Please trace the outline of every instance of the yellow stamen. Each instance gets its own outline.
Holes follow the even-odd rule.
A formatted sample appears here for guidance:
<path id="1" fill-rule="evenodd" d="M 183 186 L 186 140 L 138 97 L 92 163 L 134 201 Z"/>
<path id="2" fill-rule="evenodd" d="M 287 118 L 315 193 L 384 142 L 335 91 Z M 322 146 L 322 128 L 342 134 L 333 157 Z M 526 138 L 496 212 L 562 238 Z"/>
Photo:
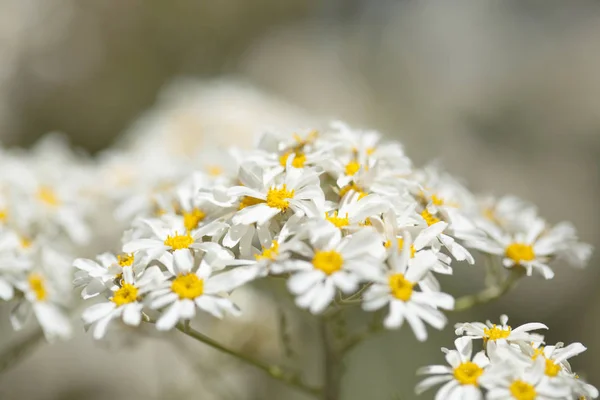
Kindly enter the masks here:
<path id="1" fill-rule="evenodd" d="M 111 301 L 115 303 L 118 307 L 137 301 L 138 294 L 138 290 L 135 286 L 131 284 L 123 283 L 121 288 L 116 291 L 111 299 Z"/>
<path id="2" fill-rule="evenodd" d="M 266 202 L 264 200 L 247 196 L 245 196 L 241 198 L 240 203 L 238 207 L 239 211 L 247 207 Z"/>
<path id="3" fill-rule="evenodd" d="M 61 203 L 60 202 L 52 188 L 45 186 L 40 186 L 38 190 L 37 195 L 38 199 L 49 206 L 57 206 Z"/>
<path id="4" fill-rule="evenodd" d="M 200 209 L 195 208 L 190 212 L 183 212 L 183 222 L 186 229 L 189 232 L 198 227 L 199 223 L 205 218 L 206 214 Z"/>
<path id="5" fill-rule="evenodd" d="M 426 209 L 420 214 L 429 226 L 433 225 L 436 223 L 441 221 L 440 219 L 434 216 Z"/>
<path id="6" fill-rule="evenodd" d="M 339 192 L 340 197 L 344 197 L 346 194 L 352 190 L 359 194 L 359 200 L 367 196 L 367 193 L 362 190 L 356 183 L 352 183 L 340 189 L 340 194 Z"/>
<path id="7" fill-rule="evenodd" d="M 183 274 L 174 279 L 171 285 L 172 291 L 178 295 L 180 299 L 195 299 L 203 294 L 204 286 L 204 281 L 195 274 L 191 273 L 187 274 Z"/>
<path id="8" fill-rule="evenodd" d="M 512 328 L 509 326 L 505 329 L 494 324 L 491 328 L 484 328 L 484 342 L 491 340 L 505 339 L 510 335 Z"/>
<path id="9" fill-rule="evenodd" d="M 294 190 L 288 191 L 285 183 L 280 189 L 274 188 L 274 187 L 268 190 L 266 202 L 269 207 L 276 208 L 282 212 L 286 211 L 289 207 L 289 203 L 288 199 L 293 198 L 294 194 Z"/>
<path id="10" fill-rule="evenodd" d="M 517 264 L 524 262 L 531 261 L 535 259 L 535 254 L 532 246 L 527 244 L 521 243 L 511 243 L 506 249 L 505 253 L 506 257 L 510 258 Z"/>
<path id="11" fill-rule="evenodd" d="M 339 217 L 338 215 L 338 211 L 336 210 L 331 216 L 326 213 L 325 214 L 325 219 L 331 223 L 338 228 L 342 228 L 349 225 L 350 224 L 347 212 L 344 217 Z"/>
<path id="12" fill-rule="evenodd" d="M 263 245 L 262 250 L 263 250 L 261 254 L 256 254 L 255 257 L 257 261 L 260 260 L 275 260 L 279 253 L 278 254 L 279 248 L 279 243 L 275 240 L 273 240 L 270 248 L 265 248 Z"/>
<path id="13" fill-rule="evenodd" d="M 398 299 L 403 301 L 407 301 L 411 298 L 413 291 L 414 283 L 406 280 L 403 274 L 397 273 L 389 276 L 388 283 L 394 297 Z"/>
<path id="14" fill-rule="evenodd" d="M 376 148 L 374 147 L 370 147 L 366 149 L 366 154 L 369 156 L 373 155 L 376 150 Z"/>
<path id="15" fill-rule="evenodd" d="M 24 236 L 21 236 L 20 239 L 20 243 L 22 248 L 25 249 L 30 248 L 32 244 L 32 240 Z"/>
<path id="16" fill-rule="evenodd" d="M 305 164 L 306 160 L 306 157 L 304 153 L 300 152 L 295 152 L 289 151 L 285 153 L 280 157 L 280 162 L 281 166 L 286 167 L 289 156 L 293 153 L 294 154 L 294 158 L 292 162 L 292 166 L 296 168 L 303 168 Z"/>
<path id="17" fill-rule="evenodd" d="M 343 263 L 343 256 L 338 252 L 333 250 L 331 251 L 316 251 L 312 261 L 314 268 L 323 271 L 325 274 L 330 275 L 342 269 Z"/>
<path id="18" fill-rule="evenodd" d="M 561 370 L 561 366 L 558 364 L 549 359 L 545 359 L 545 374 L 550 377 L 556 377 Z"/>
<path id="19" fill-rule="evenodd" d="M 34 293 L 38 301 L 45 301 L 47 297 L 47 292 L 44 284 L 44 280 L 41 275 L 36 273 L 31 273 L 28 278 L 28 282 L 31 289 Z"/>
<path id="20" fill-rule="evenodd" d="M 431 196 L 431 200 L 434 205 L 440 206 L 444 205 L 444 200 L 436 195 L 435 194 Z"/>
<path id="21" fill-rule="evenodd" d="M 0 209 L 0 222 L 3 222 L 7 220 L 8 216 L 8 211 L 5 209 Z"/>
<path id="22" fill-rule="evenodd" d="M 133 253 L 128 253 L 130 254 L 123 254 L 117 255 L 118 264 L 122 267 L 130 266 L 132 265 L 134 261 L 134 257 Z"/>
<path id="23" fill-rule="evenodd" d="M 194 241 L 192 237 L 189 233 L 185 235 L 179 235 L 176 231 L 174 236 L 169 236 L 165 239 L 164 244 L 170 247 L 174 250 L 178 250 L 188 248 Z"/>
<path id="24" fill-rule="evenodd" d="M 345 174 L 351 176 L 355 175 L 360 169 L 361 166 L 359 162 L 355 160 L 351 160 L 345 167 Z"/>
<path id="25" fill-rule="evenodd" d="M 455 378 L 460 384 L 465 385 L 478 385 L 478 378 L 483 374 L 484 370 L 476 364 L 472 362 L 468 361 L 462 363 L 455 368 L 453 372 Z"/>
<path id="26" fill-rule="evenodd" d="M 533 400 L 536 398 L 537 394 L 534 386 L 526 382 L 520 380 L 516 380 L 510 385 L 509 390 L 513 397 L 517 400 Z"/>

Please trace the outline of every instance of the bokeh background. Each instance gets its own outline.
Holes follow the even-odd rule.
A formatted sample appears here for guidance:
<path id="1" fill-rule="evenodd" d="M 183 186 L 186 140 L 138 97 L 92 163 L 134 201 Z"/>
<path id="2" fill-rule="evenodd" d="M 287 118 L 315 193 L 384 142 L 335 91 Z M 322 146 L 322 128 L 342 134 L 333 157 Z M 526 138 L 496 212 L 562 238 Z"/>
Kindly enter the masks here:
<path id="1" fill-rule="evenodd" d="M 46 131 L 65 131 L 74 145 L 95 153 L 113 144 L 122 133 L 148 129 L 155 117 L 167 121 L 175 142 L 250 144 L 252 135 L 263 125 L 294 128 L 337 117 L 357 126 L 374 128 L 403 143 L 417 165 L 436 159 L 475 190 L 492 194 L 510 193 L 535 202 L 549 221 L 573 220 L 582 239 L 598 247 L 600 240 L 600 3 L 589 1 L 486 1 L 250 0 L 116 0 L 83 2 L 75 0 L 1 0 L 0 15 L 0 138 L 6 146 L 29 146 Z M 163 340 L 139 339 L 135 347 L 100 345 L 82 332 L 74 341 L 43 348 L 0 378 L 1 399 L 206 399 L 212 371 L 193 367 L 185 353 Z M 555 280 L 528 279 L 501 301 L 450 317 L 452 322 L 491 318 L 507 313 L 514 325 L 529 321 L 544 321 L 551 329 L 548 341 L 582 341 L 590 349 L 573 364 L 593 384 L 600 385 L 600 274 L 597 252 L 586 271 L 557 267 Z M 452 345 L 452 325 L 418 345 L 408 329 L 384 334 L 357 349 L 351 358 L 344 385 L 344 399 L 412 399 L 417 367 L 443 361 L 438 347 Z M 220 383 L 231 390 L 226 398 L 292 398 L 293 394 L 245 369 Z M 457 267 L 457 277 L 444 282 L 450 293 L 461 294 L 480 289 L 483 278 L 476 267 Z M 317 351 L 309 333 L 296 339 L 297 348 L 309 355 Z M 1 345 L 15 337 L 9 326 L 1 326 Z M 267 332 L 256 328 L 258 341 L 274 340 Z M 318 368 L 319 361 L 307 356 L 306 366 Z M 268 302 L 257 305 L 260 314 L 270 310 Z M 298 320 L 297 332 L 311 331 Z M 214 359 L 219 366 L 228 359 Z"/>

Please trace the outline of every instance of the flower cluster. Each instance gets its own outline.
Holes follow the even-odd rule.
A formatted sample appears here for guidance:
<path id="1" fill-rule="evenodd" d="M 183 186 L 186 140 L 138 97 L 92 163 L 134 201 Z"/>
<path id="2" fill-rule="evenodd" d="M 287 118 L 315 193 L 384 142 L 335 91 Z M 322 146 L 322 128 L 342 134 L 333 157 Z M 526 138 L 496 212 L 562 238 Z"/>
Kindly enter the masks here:
<path id="1" fill-rule="evenodd" d="M 442 348 L 449 366 L 437 365 L 425 367 L 418 370 L 418 374 L 431 375 L 416 386 L 417 394 L 443 383 L 436 395 L 435 399 L 484 399 L 498 399 L 530 400 L 537 399 L 586 399 L 598 397 L 598 390 L 582 380 L 572 371 L 568 360 L 587 349 L 580 343 L 575 343 L 565 346 L 562 342 L 552 346 L 544 344 L 544 337 L 534 331 L 548 328 L 542 323 L 528 323 L 513 329 L 508 324 L 508 316 L 502 315 L 498 325 L 488 321 L 484 324 L 479 322 L 456 324 L 456 334 L 461 336 L 455 340 L 455 349 Z M 481 339 L 484 348 L 473 356 L 473 342 Z"/>
<path id="2" fill-rule="evenodd" d="M 105 299 L 82 313 L 85 323 L 94 325 L 94 337 L 103 337 L 111 321 L 121 320 L 127 325 L 138 325 L 142 320 L 155 321 L 158 330 L 168 330 L 193 318 L 199 310 L 219 318 L 242 311 L 229 299 L 230 292 L 254 280 L 269 277 L 283 278 L 298 307 L 318 315 L 342 304 L 360 302 L 364 311 L 388 310 L 382 324 L 389 329 L 398 328 L 406 321 L 419 341 L 427 338 L 426 324 L 441 330 L 447 322 L 442 311 L 454 308 L 454 298 L 441 290 L 436 274 L 452 274 L 456 261 L 474 264 L 473 249 L 501 261 L 506 268 L 540 272 L 545 278 L 553 277 L 548 262 L 560 258 L 583 266 L 592 249 L 578 241 L 574 229 L 566 223 L 552 227 L 538 217 L 534 207 L 510 197 L 492 200 L 475 196 L 451 176 L 434 167 L 414 168 L 398 142 L 385 142 L 377 132 L 354 130 L 338 121 L 322 131 L 301 131 L 292 135 L 265 133 L 254 150 L 232 149 L 227 158 L 208 155 L 195 161 L 199 170 L 189 173 L 190 163 L 173 160 L 160 176 L 152 157 L 145 158 L 149 170 L 158 172 L 123 185 L 118 215 L 131 221 L 118 254 L 103 253 L 96 260 L 78 259 L 76 283 L 85 298 L 100 297 Z M 119 161 L 132 160 L 124 154 L 115 158 Z M 115 157 L 102 165 L 114 165 Z M 156 190 L 163 177 L 166 183 Z"/>
<path id="3" fill-rule="evenodd" d="M 0 299 L 14 303 L 10 319 L 15 330 L 21 330 L 32 311 L 42 327 L 47 339 L 68 338 L 71 332 L 71 325 L 65 309 L 70 303 L 72 283 L 72 255 L 81 252 L 82 246 L 89 242 L 91 235 L 89 219 L 93 198 L 87 177 L 92 167 L 87 160 L 72 153 L 60 136 L 49 136 L 30 152 L 12 151 L 5 150 L 0 153 L 0 259 Z"/>

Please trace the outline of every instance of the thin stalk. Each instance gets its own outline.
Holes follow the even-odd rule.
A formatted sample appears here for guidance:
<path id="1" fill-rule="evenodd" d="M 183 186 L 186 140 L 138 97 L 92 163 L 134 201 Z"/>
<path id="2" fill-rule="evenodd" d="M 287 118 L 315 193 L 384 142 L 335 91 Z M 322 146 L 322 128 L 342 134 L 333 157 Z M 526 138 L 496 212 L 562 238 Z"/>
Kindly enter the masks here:
<path id="1" fill-rule="evenodd" d="M 298 375 L 285 370 L 281 367 L 277 365 L 272 365 L 239 352 L 226 346 L 195 330 L 185 324 L 181 323 L 176 325 L 176 329 L 188 336 L 213 348 L 229 355 L 243 362 L 263 371 L 273 378 L 285 384 L 303 392 L 316 397 L 320 395 L 322 389 L 305 384 Z M 151 323 L 156 322 L 147 317 L 145 321 Z"/>
<path id="2" fill-rule="evenodd" d="M 524 268 L 514 267 L 508 277 L 498 284 L 487 288 L 475 294 L 461 297 L 456 300 L 454 309 L 451 311 L 462 311 L 471 308 L 476 305 L 487 303 L 499 298 L 514 288 L 521 277 L 525 274 Z"/>
<path id="3" fill-rule="evenodd" d="M 322 395 L 323 400 L 339 400 L 341 391 L 342 367 L 341 356 L 336 350 L 335 344 L 329 330 L 329 319 L 323 319 L 320 323 L 320 333 L 322 341 L 323 351 L 323 367 L 324 383 Z"/>

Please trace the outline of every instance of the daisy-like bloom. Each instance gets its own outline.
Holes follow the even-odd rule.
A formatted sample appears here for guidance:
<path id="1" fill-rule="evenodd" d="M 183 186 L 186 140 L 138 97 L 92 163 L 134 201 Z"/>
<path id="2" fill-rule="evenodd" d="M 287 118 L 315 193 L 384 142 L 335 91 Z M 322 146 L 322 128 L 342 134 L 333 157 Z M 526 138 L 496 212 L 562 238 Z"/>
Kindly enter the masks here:
<path id="1" fill-rule="evenodd" d="M 596 398 L 599 394 L 597 389 L 581 380 L 572 370 L 568 360 L 573 357 L 583 353 L 587 348 L 580 343 L 573 343 L 565 347 L 563 343 L 558 343 L 554 346 L 546 346 L 541 343 L 520 343 L 521 352 L 530 360 L 534 361 L 540 358 L 544 359 L 545 365 L 544 374 L 551 380 L 561 380 L 557 384 L 568 385 L 572 390 L 572 396 L 578 398 L 581 396 L 585 398 Z"/>
<path id="2" fill-rule="evenodd" d="M 483 350 L 477 353 L 472 357 L 473 350 L 471 341 L 463 337 L 455 340 L 455 349 L 450 350 L 445 348 L 442 348 L 449 366 L 443 365 L 437 365 L 420 368 L 417 372 L 418 375 L 432 375 L 426 378 L 417 385 L 415 389 L 416 394 L 421 394 L 432 387 L 444 382 L 444 384 L 438 391 L 435 397 L 436 400 L 454 399 L 477 400 L 483 399 L 481 387 L 481 383 L 486 377 L 486 369 L 489 365 L 490 361 Z"/>
<path id="3" fill-rule="evenodd" d="M 111 253 L 102 253 L 96 257 L 96 260 L 85 259 L 81 258 L 77 259 L 73 262 L 73 266 L 78 270 L 75 274 L 75 278 L 73 283 L 75 287 L 82 287 L 81 295 L 83 299 L 93 298 L 107 290 L 113 290 L 117 284 L 116 281 L 121 279 L 124 267 L 131 267 L 135 276 L 140 273 L 147 267 L 147 259 L 140 253 L 121 254 L 115 255 Z"/>
<path id="4" fill-rule="evenodd" d="M 297 296 L 296 303 L 299 307 L 307 309 L 314 314 L 318 314 L 324 311 L 334 298 L 338 288 L 347 295 L 357 290 L 360 280 L 359 270 L 368 265 L 377 265 L 381 261 L 375 256 L 382 253 L 377 249 L 382 247 L 379 237 L 373 230 L 366 228 L 355 233 L 350 236 L 342 237 L 341 231 L 325 223 L 321 229 L 311 229 L 310 245 L 298 246 L 294 249 L 302 258 L 287 261 L 285 270 L 292 272 L 287 284 L 291 293 Z"/>
<path id="5" fill-rule="evenodd" d="M 326 140 L 335 143 L 338 156 L 336 159 L 339 166 L 333 170 L 339 173 L 335 175 L 338 179 L 344 176 L 351 178 L 358 170 L 362 169 L 366 170 L 377 164 L 385 168 L 391 175 L 400 176 L 408 175 L 411 171 L 411 161 L 404 153 L 402 145 L 397 142 L 391 142 L 383 143 L 381 133 L 371 130 L 364 131 L 353 129 L 339 120 L 331 123 L 334 132 L 328 136 Z"/>
<path id="6" fill-rule="evenodd" d="M 472 340 L 477 339 L 482 339 L 488 350 L 488 354 L 490 357 L 494 356 L 495 349 L 501 346 L 505 349 L 515 349 L 512 347 L 507 347 L 506 344 L 519 344 L 525 342 L 542 342 L 544 336 L 530 332 L 542 329 L 548 329 L 547 326 L 541 323 L 527 323 L 514 329 L 508 325 L 508 317 L 505 315 L 500 315 L 500 325 L 493 324 L 488 320 L 485 324 L 480 322 L 460 323 L 455 325 L 455 333 L 458 335 L 464 335 Z"/>
<path id="7" fill-rule="evenodd" d="M 488 391 L 485 399 L 496 400 L 541 400 L 564 399 L 572 398 L 570 388 L 560 382 L 554 381 L 548 378 L 544 373 L 546 366 L 543 358 L 540 357 L 534 361 L 530 367 L 524 369 L 514 368 L 514 366 L 506 365 L 504 373 L 498 373 L 486 380 L 485 385 Z"/>
<path id="8" fill-rule="evenodd" d="M 264 276 L 270 273 L 277 274 L 286 270 L 286 261 L 290 259 L 293 251 L 302 251 L 302 245 L 299 241 L 299 235 L 296 234 L 301 228 L 301 224 L 305 219 L 296 215 L 292 215 L 274 238 L 270 229 L 264 226 L 258 226 L 256 230 L 258 234 L 259 241 L 262 246 L 261 250 L 251 246 L 251 254 L 246 254 L 241 243 L 240 248 L 240 257 L 234 260 L 227 262 L 227 266 L 236 266 L 230 273 L 231 278 L 240 282 L 235 286 L 241 286 L 242 284 Z"/>
<path id="9" fill-rule="evenodd" d="M 232 258 L 231 254 L 220 245 L 211 241 L 203 241 L 204 236 L 212 236 L 223 230 L 227 226 L 223 223 L 218 221 L 214 221 L 199 227 L 193 231 L 193 233 L 188 232 L 180 219 L 161 220 L 153 219 L 151 220 L 144 220 L 145 224 L 150 228 L 152 233 L 150 238 L 142 237 L 144 238 L 134 239 L 124 244 L 123 249 L 124 253 L 129 253 L 144 252 L 151 259 L 158 259 L 168 252 L 183 252 L 187 253 L 191 250 L 199 250 L 208 254 L 215 262 L 227 260 Z"/>
<path id="10" fill-rule="evenodd" d="M 400 328 L 405 320 L 409 323 L 418 341 L 425 341 L 427 337 L 425 322 L 439 330 L 445 326 L 447 319 L 438 308 L 450 310 L 455 306 L 453 297 L 445 293 L 430 291 L 415 291 L 415 286 L 420 283 L 437 259 L 433 253 L 424 251 L 412 257 L 412 241 L 409 234 L 405 232 L 403 250 L 399 252 L 395 242 L 387 260 L 387 268 L 365 268 L 364 271 L 373 283 L 365 292 L 363 296 L 363 309 L 367 311 L 373 311 L 381 308 L 389 304 L 389 312 L 384 321 L 384 326 L 389 329 Z"/>
<path id="11" fill-rule="evenodd" d="M 165 282 L 159 287 L 152 291 L 150 295 L 150 307 L 154 309 L 162 309 L 162 314 L 157 321 L 156 326 L 158 330 L 171 330 L 180 320 L 191 320 L 196 314 L 196 307 L 218 318 L 222 318 L 226 312 L 233 315 L 239 315 L 240 311 L 234 303 L 219 294 L 235 289 L 239 281 L 231 277 L 230 272 L 225 272 L 215 275 L 210 265 L 203 259 L 196 268 L 196 261 L 190 252 L 165 253 L 160 260 L 175 278 Z"/>
<path id="12" fill-rule="evenodd" d="M 499 227 L 488 221 L 478 221 L 477 225 L 488 236 L 472 237 L 467 241 L 468 246 L 479 250 L 485 253 L 501 256 L 503 264 L 506 268 L 523 267 L 526 271 L 527 275 L 531 276 L 534 270 L 538 271 L 544 278 L 549 279 L 554 278 L 554 273 L 548 264 L 553 258 L 562 257 L 574 261 L 576 265 L 584 265 L 591 253 L 591 247 L 578 242 L 573 228 L 568 224 L 560 224 L 548 230 L 545 221 L 537 217 L 530 220 L 526 230 L 512 234 L 502 231 Z"/>
<path id="13" fill-rule="evenodd" d="M 234 225 L 246 225 L 254 223 L 261 225 L 265 224 L 278 215 L 282 215 L 289 210 L 296 214 L 312 216 L 316 215 L 318 210 L 323 208 L 324 194 L 320 186 L 319 174 L 315 170 L 291 168 L 275 180 L 264 182 L 262 178 L 251 171 L 242 167 L 240 171 L 240 179 L 244 186 L 236 186 L 229 189 L 228 195 L 240 198 L 240 210 L 233 216 L 232 221 Z"/>
<path id="14" fill-rule="evenodd" d="M 383 213 L 390 209 L 391 205 L 386 199 L 376 194 L 368 195 L 364 197 L 355 192 L 349 192 L 343 197 L 338 205 L 333 205 L 334 209 L 329 209 L 330 203 L 325 205 L 326 210 L 320 210 L 320 215 L 325 220 L 335 227 L 347 231 L 355 231 L 366 225 L 371 224 L 370 217 L 378 217 Z"/>
<path id="15" fill-rule="evenodd" d="M 101 339 L 105 334 L 111 322 L 116 319 L 122 319 L 125 324 L 132 326 L 138 326 L 142 320 L 143 298 L 152 288 L 160 283 L 163 279 L 163 274 L 157 266 L 153 266 L 146 269 L 137 279 L 131 266 L 122 267 L 122 278 L 117 286 L 111 291 L 111 295 L 108 301 L 96 304 L 83 311 L 82 318 L 86 325 L 90 325 L 95 324 L 93 330 L 93 335 L 95 339 Z"/>
<path id="16" fill-rule="evenodd" d="M 24 296 L 11 312 L 10 320 L 15 330 L 21 330 L 32 312 L 42 328 L 47 340 L 52 342 L 56 339 L 67 339 L 71 336 L 72 330 L 71 322 L 64 310 L 69 299 L 68 292 L 63 292 L 70 283 L 64 282 L 68 268 L 68 263 L 64 262 L 61 256 L 46 248 L 36 254 L 36 269 L 29 271 L 13 284 Z"/>

